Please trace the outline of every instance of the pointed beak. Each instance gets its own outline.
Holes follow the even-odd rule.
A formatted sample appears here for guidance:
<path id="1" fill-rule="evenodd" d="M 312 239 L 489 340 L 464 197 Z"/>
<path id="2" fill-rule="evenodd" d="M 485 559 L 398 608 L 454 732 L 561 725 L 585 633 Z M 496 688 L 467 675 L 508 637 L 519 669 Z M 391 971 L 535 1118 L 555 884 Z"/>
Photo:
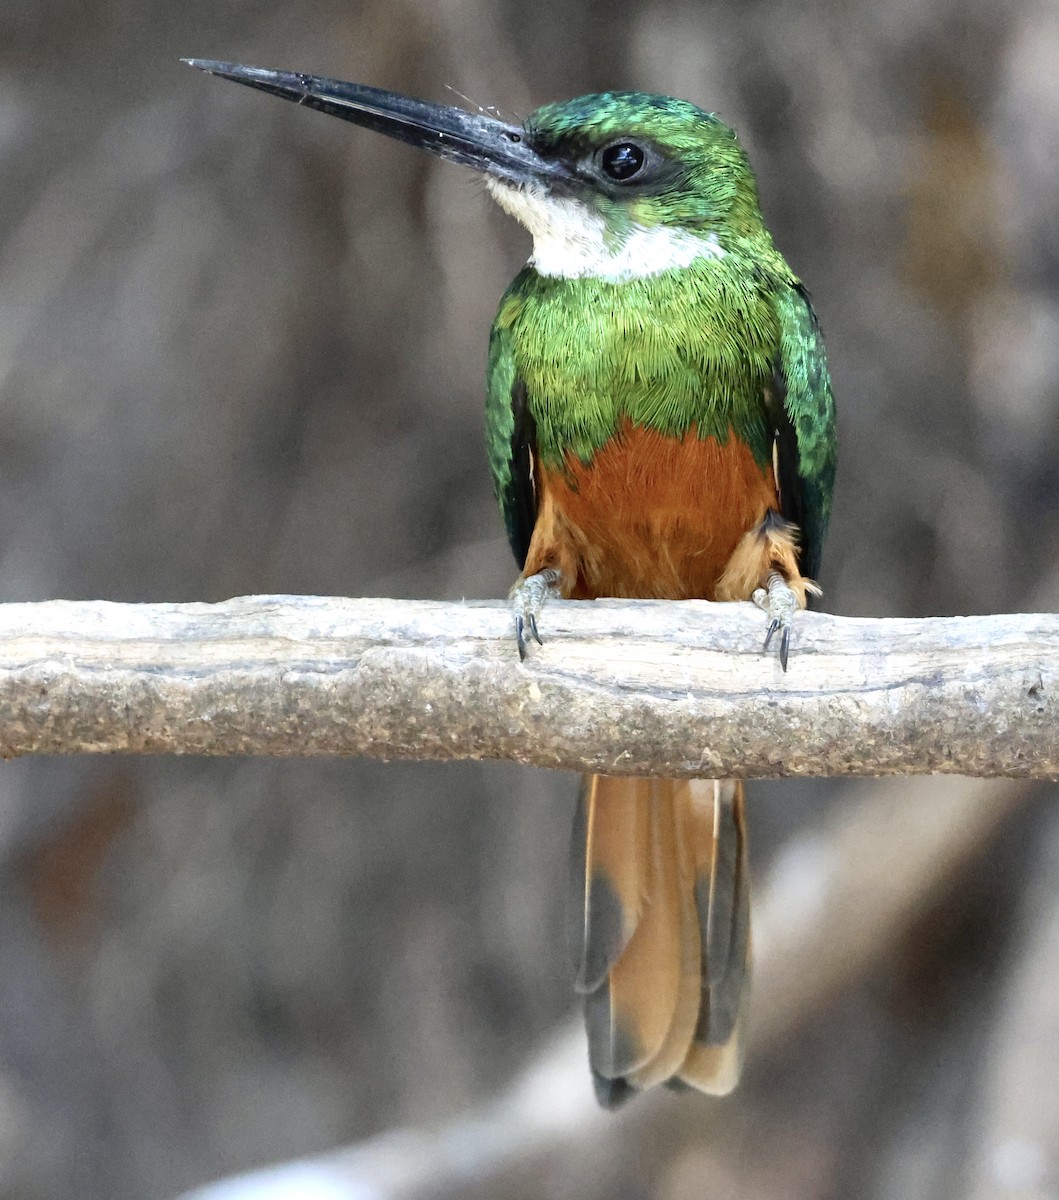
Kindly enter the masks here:
<path id="1" fill-rule="evenodd" d="M 327 79 L 305 74 L 249 67 L 228 63 L 188 58 L 181 61 L 208 73 L 249 86 L 341 118 L 494 177 L 514 183 L 559 183 L 567 174 L 557 161 L 544 159 L 529 146 L 524 128 L 454 107 L 433 104 L 369 86 Z"/>

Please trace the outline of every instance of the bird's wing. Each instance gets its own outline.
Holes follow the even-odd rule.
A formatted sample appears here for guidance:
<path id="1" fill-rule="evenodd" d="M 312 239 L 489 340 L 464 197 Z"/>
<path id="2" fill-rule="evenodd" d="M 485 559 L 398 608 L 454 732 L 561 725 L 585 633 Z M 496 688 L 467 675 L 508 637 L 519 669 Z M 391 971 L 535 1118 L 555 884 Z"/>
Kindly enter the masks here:
<path id="1" fill-rule="evenodd" d="M 490 336 L 486 416 L 487 451 L 496 495 L 500 505 L 511 547 L 520 568 L 524 566 L 537 514 L 537 496 L 534 478 L 536 429 L 529 406 L 526 384 L 517 374 L 511 330 L 499 315 Z"/>
<path id="2" fill-rule="evenodd" d="M 821 331 L 807 293 L 799 282 L 780 290 L 776 303 L 780 338 L 769 408 L 775 431 L 775 463 L 782 515 L 800 529 L 800 563 L 803 574 L 812 579 L 817 575 L 831 508 L 836 451 L 835 409 Z"/>

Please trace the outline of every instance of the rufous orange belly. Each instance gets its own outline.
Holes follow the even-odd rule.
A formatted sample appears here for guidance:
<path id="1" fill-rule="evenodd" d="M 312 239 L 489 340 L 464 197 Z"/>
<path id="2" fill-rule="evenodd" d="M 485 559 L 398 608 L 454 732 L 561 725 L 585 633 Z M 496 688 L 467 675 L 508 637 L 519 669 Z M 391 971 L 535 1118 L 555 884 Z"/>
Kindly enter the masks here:
<path id="1" fill-rule="evenodd" d="M 588 599 L 602 596 L 635 598 L 714 599 L 716 587 L 742 537 L 760 523 L 769 509 L 779 507 L 773 467 L 758 465 L 748 447 L 731 433 L 723 444 L 713 437 L 700 438 L 693 427 L 682 439 L 628 423 L 586 463 L 570 456 L 562 469 L 541 468 L 538 477 L 538 514 L 523 574 L 528 576 L 549 566 L 560 569 L 563 594 L 569 598 Z"/>

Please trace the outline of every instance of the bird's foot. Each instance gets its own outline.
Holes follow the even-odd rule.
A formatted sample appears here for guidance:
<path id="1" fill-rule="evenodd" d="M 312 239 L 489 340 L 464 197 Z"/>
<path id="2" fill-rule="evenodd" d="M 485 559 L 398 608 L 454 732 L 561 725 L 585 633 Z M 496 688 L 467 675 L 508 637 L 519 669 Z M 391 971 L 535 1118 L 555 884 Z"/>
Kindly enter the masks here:
<path id="1" fill-rule="evenodd" d="M 774 635 L 779 631 L 779 658 L 782 669 L 786 671 L 787 667 L 794 613 L 800 606 L 797 595 L 778 571 L 771 571 L 767 578 L 765 588 L 757 588 L 752 595 L 752 601 L 768 615 L 770 622 L 764 641 L 763 649 L 767 650 Z"/>
<path id="2" fill-rule="evenodd" d="M 542 645 L 537 623 L 545 602 L 548 598 L 559 594 L 560 571 L 553 568 L 547 568 L 535 574 L 520 580 L 512 590 L 511 598 L 516 638 L 520 659 L 524 660 L 527 653 L 526 630 L 538 643 Z"/>

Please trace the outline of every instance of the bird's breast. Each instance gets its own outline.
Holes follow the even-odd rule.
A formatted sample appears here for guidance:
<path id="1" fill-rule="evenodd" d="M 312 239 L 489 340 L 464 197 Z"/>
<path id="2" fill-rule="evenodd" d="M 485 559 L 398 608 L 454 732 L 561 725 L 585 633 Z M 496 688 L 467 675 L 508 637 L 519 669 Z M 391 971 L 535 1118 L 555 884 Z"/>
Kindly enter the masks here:
<path id="1" fill-rule="evenodd" d="M 569 597 L 710 598 L 740 538 L 762 520 L 768 508 L 778 504 L 772 466 L 760 466 L 750 448 L 730 430 L 725 438 L 702 436 L 694 428 L 682 437 L 668 436 L 653 429 L 627 422 L 584 463 L 571 455 L 560 469 L 541 466 L 538 478 L 538 515 L 526 573 L 550 564 L 560 567 Z"/>

